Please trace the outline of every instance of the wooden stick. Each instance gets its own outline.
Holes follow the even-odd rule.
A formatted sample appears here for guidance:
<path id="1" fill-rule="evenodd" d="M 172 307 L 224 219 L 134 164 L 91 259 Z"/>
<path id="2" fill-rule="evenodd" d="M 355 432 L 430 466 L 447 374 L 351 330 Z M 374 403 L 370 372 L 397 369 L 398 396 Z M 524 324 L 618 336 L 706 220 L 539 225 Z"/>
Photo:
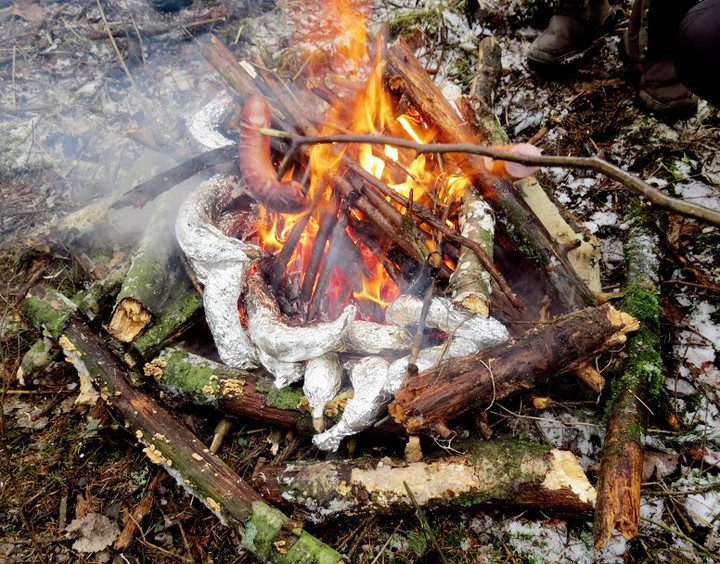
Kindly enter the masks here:
<path id="1" fill-rule="evenodd" d="M 638 321 L 606 304 L 599 307 L 586 309 L 563 316 L 546 325 L 530 330 L 514 341 L 495 346 L 470 356 L 445 362 L 433 369 L 408 377 L 389 407 L 390 414 L 412 434 L 437 428 L 445 432 L 447 423 L 469 410 L 481 408 L 512 393 L 533 387 L 540 381 L 571 370 L 626 339 L 625 334 L 638 329 Z"/>
<path id="2" fill-rule="evenodd" d="M 72 302 L 54 290 L 39 286 L 31 291 L 22 306 L 23 312 L 39 330 L 44 330 L 63 347 L 64 353 L 77 369 L 84 372 L 96 383 L 111 410 L 121 418 L 139 441 L 145 444 L 144 452 L 152 462 L 163 465 L 185 487 L 225 522 L 240 531 L 243 536 L 243 545 L 262 561 L 283 563 L 300 562 L 334 563 L 343 560 L 342 556 L 303 530 L 277 510 L 264 503 L 263 498 L 221 460 L 210 452 L 187 428 L 183 426 L 163 407 L 131 384 L 126 370 L 105 345 L 108 338 L 92 331 L 77 312 Z"/>
<path id="3" fill-rule="evenodd" d="M 598 483 L 598 506 L 593 528 L 596 549 L 604 546 L 616 528 L 627 540 L 637 535 L 639 527 L 644 441 L 649 410 L 661 408 L 657 400 L 653 403 L 651 389 L 664 390 L 664 370 L 660 349 L 660 297 L 658 287 L 660 260 L 660 249 L 658 237 L 650 228 L 640 223 L 631 227 L 629 241 L 626 247 L 628 270 L 626 296 L 621 305 L 622 309 L 638 317 L 642 325 L 641 330 L 630 338 L 625 352 L 624 373 L 612 384 L 615 394 L 610 403 Z"/>
<path id="4" fill-rule="evenodd" d="M 406 482 L 415 494 L 419 506 L 434 510 L 490 504 L 505 507 L 540 507 L 555 515 L 586 517 L 592 515 L 595 492 L 574 455 L 569 452 L 523 441 L 505 439 L 492 441 L 459 441 L 452 444 L 459 454 L 430 458 L 408 464 L 402 461 L 390 463 L 367 457 L 357 459 L 316 462 L 300 462 L 278 467 L 260 464 L 253 471 L 252 484 L 272 502 L 291 504 L 304 517 L 317 523 L 346 514 L 394 514 L 411 512 L 414 508 L 403 486 Z"/>

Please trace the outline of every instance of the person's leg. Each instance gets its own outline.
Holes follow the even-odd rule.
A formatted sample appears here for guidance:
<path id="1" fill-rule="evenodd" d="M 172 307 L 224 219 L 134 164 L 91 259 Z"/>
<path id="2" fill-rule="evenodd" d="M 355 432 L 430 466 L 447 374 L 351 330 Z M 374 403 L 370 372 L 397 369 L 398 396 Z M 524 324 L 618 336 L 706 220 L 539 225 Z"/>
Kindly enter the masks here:
<path id="1" fill-rule="evenodd" d="M 630 17 L 628 30 L 624 38 L 625 47 L 632 69 L 636 75 L 638 83 L 638 98 L 649 110 L 662 113 L 683 114 L 693 114 L 697 107 L 697 99 L 680 81 L 676 72 L 674 60 L 675 45 L 674 40 L 680 20 L 691 7 L 695 4 L 697 0 L 635 0 Z"/>
<path id="2" fill-rule="evenodd" d="M 682 20 L 679 26 L 677 38 L 675 45 L 675 64 L 679 78 L 689 89 L 715 106 L 720 108 L 720 0 L 705 0 L 691 9 Z"/>
<path id="3" fill-rule="evenodd" d="M 558 12 L 551 19 L 547 29 L 533 43 L 528 54 L 528 61 L 529 65 L 539 71 L 560 69 L 564 66 L 570 66 L 585 55 L 594 41 L 601 35 L 604 25 L 609 18 L 610 12 L 608 0 L 562 0 L 559 4 Z"/>

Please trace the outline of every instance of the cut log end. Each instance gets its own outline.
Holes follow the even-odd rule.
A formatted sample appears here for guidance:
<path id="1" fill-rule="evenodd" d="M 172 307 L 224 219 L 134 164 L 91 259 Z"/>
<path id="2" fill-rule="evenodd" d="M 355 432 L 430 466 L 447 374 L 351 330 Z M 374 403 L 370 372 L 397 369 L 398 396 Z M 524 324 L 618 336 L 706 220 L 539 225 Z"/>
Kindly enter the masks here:
<path id="1" fill-rule="evenodd" d="M 151 313 L 145 309 L 141 303 L 132 298 L 124 298 L 116 307 L 109 325 L 108 330 L 114 337 L 123 342 L 132 342 L 150 323 L 152 319 Z"/>

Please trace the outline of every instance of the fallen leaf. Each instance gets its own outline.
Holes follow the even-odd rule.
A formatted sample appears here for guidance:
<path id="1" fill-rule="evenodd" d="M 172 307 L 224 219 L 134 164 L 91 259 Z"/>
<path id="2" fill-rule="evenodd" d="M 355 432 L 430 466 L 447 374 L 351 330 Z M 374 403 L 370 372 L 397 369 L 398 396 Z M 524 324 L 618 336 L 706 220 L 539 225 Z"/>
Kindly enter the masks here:
<path id="1" fill-rule="evenodd" d="M 67 526 L 66 531 L 70 537 L 77 537 L 77 540 L 73 543 L 72 548 L 78 552 L 93 553 L 101 551 L 108 547 L 117 539 L 120 534 L 119 528 L 115 522 L 103 515 L 95 513 L 91 513 L 74 520 Z"/>
<path id="2" fill-rule="evenodd" d="M 28 21 L 35 22 L 41 21 L 45 19 L 45 10 L 39 5 L 29 1 L 30 0 L 26 0 L 13 5 L 11 10 L 12 14 Z"/>

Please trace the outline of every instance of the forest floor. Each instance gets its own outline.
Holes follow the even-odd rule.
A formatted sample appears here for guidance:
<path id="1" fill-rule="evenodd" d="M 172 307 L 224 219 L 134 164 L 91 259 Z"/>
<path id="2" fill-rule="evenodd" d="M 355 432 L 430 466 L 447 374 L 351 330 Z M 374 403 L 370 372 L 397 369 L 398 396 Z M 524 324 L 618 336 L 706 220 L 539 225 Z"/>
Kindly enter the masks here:
<path id="1" fill-rule="evenodd" d="M 77 376 L 69 365 L 59 362 L 20 385 L 15 376 L 24 353 L 37 337 L 18 311 L 29 283 L 40 280 L 71 294 L 90 280 L 71 248 L 64 256 L 28 252 L 22 242 L 36 229 L 113 192 L 122 192 L 198 152 L 186 132 L 186 122 L 224 87 L 221 78 L 199 53 L 209 31 L 239 52 L 256 48 L 268 62 L 279 61 L 292 45 L 292 21 L 310 1 L 197 0 L 177 13 L 160 13 L 144 0 L 91 0 L 67 3 L 44 0 L 0 0 L 0 358 L 3 372 L 0 425 L 0 562 L 256 562 L 255 557 L 241 546 L 240 537 L 163 473 L 156 484 L 152 508 L 134 542 L 120 554 L 109 545 L 158 472 L 121 424 L 98 425 L 83 406 L 76 406 Z M 442 554 L 454 562 L 720 562 L 720 267 L 720 233 L 717 228 L 666 213 L 662 245 L 662 342 L 668 400 L 678 424 L 668 427 L 666 413 L 654 413 L 648 434 L 640 535 L 629 541 L 615 536 L 602 551 L 593 551 L 591 523 L 561 520 L 537 511 L 468 510 L 428 515 Z M 594 156 L 598 154 L 674 196 L 720 210 L 720 112 L 701 100 L 696 116 L 672 121 L 650 114 L 637 104 L 632 82 L 619 55 L 620 36 L 626 26 L 630 2 L 616 2 L 616 27 L 596 44 L 583 69 L 561 79 L 547 80 L 529 71 L 525 61 L 526 50 L 548 17 L 547 2 L 482 0 L 471 15 L 462 1 L 377 0 L 372 23 L 390 22 L 390 33 L 408 37 L 448 98 L 467 91 L 473 77 L 478 39 L 492 34 L 502 46 L 504 71 L 494 110 L 513 142 L 532 141 L 548 155 Z M 488 412 L 495 436 L 519 436 L 573 450 L 594 483 L 604 428 L 604 401 L 565 378 L 546 384 L 538 394 L 555 399 L 550 409 L 537 410 L 519 398 L 504 402 Z M 600 240 L 603 292 L 621 291 L 628 218 L 645 204 L 625 188 L 592 172 L 553 168 L 540 171 L 538 180 Z M 437 562 L 441 560 L 415 515 L 346 517 L 308 530 L 355 562 Z M 251 473 L 258 456 L 273 460 L 277 431 L 254 422 L 236 422 L 220 455 L 241 476 Z M 103 514 L 114 525 L 103 548 L 89 553 L 67 531 L 67 525 L 87 514 Z M 203 440 L 210 440 L 220 414 L 183 405 L 177 414 Z M 284 455 L 299 459 L 318 455 L 309 442 L 296 441 Z M 120 220 L 124 233 L 137 234 L 147 217 L 125 213 Z M 392 447 L 365 446 L 366 451 L 392 454 Z"/>

